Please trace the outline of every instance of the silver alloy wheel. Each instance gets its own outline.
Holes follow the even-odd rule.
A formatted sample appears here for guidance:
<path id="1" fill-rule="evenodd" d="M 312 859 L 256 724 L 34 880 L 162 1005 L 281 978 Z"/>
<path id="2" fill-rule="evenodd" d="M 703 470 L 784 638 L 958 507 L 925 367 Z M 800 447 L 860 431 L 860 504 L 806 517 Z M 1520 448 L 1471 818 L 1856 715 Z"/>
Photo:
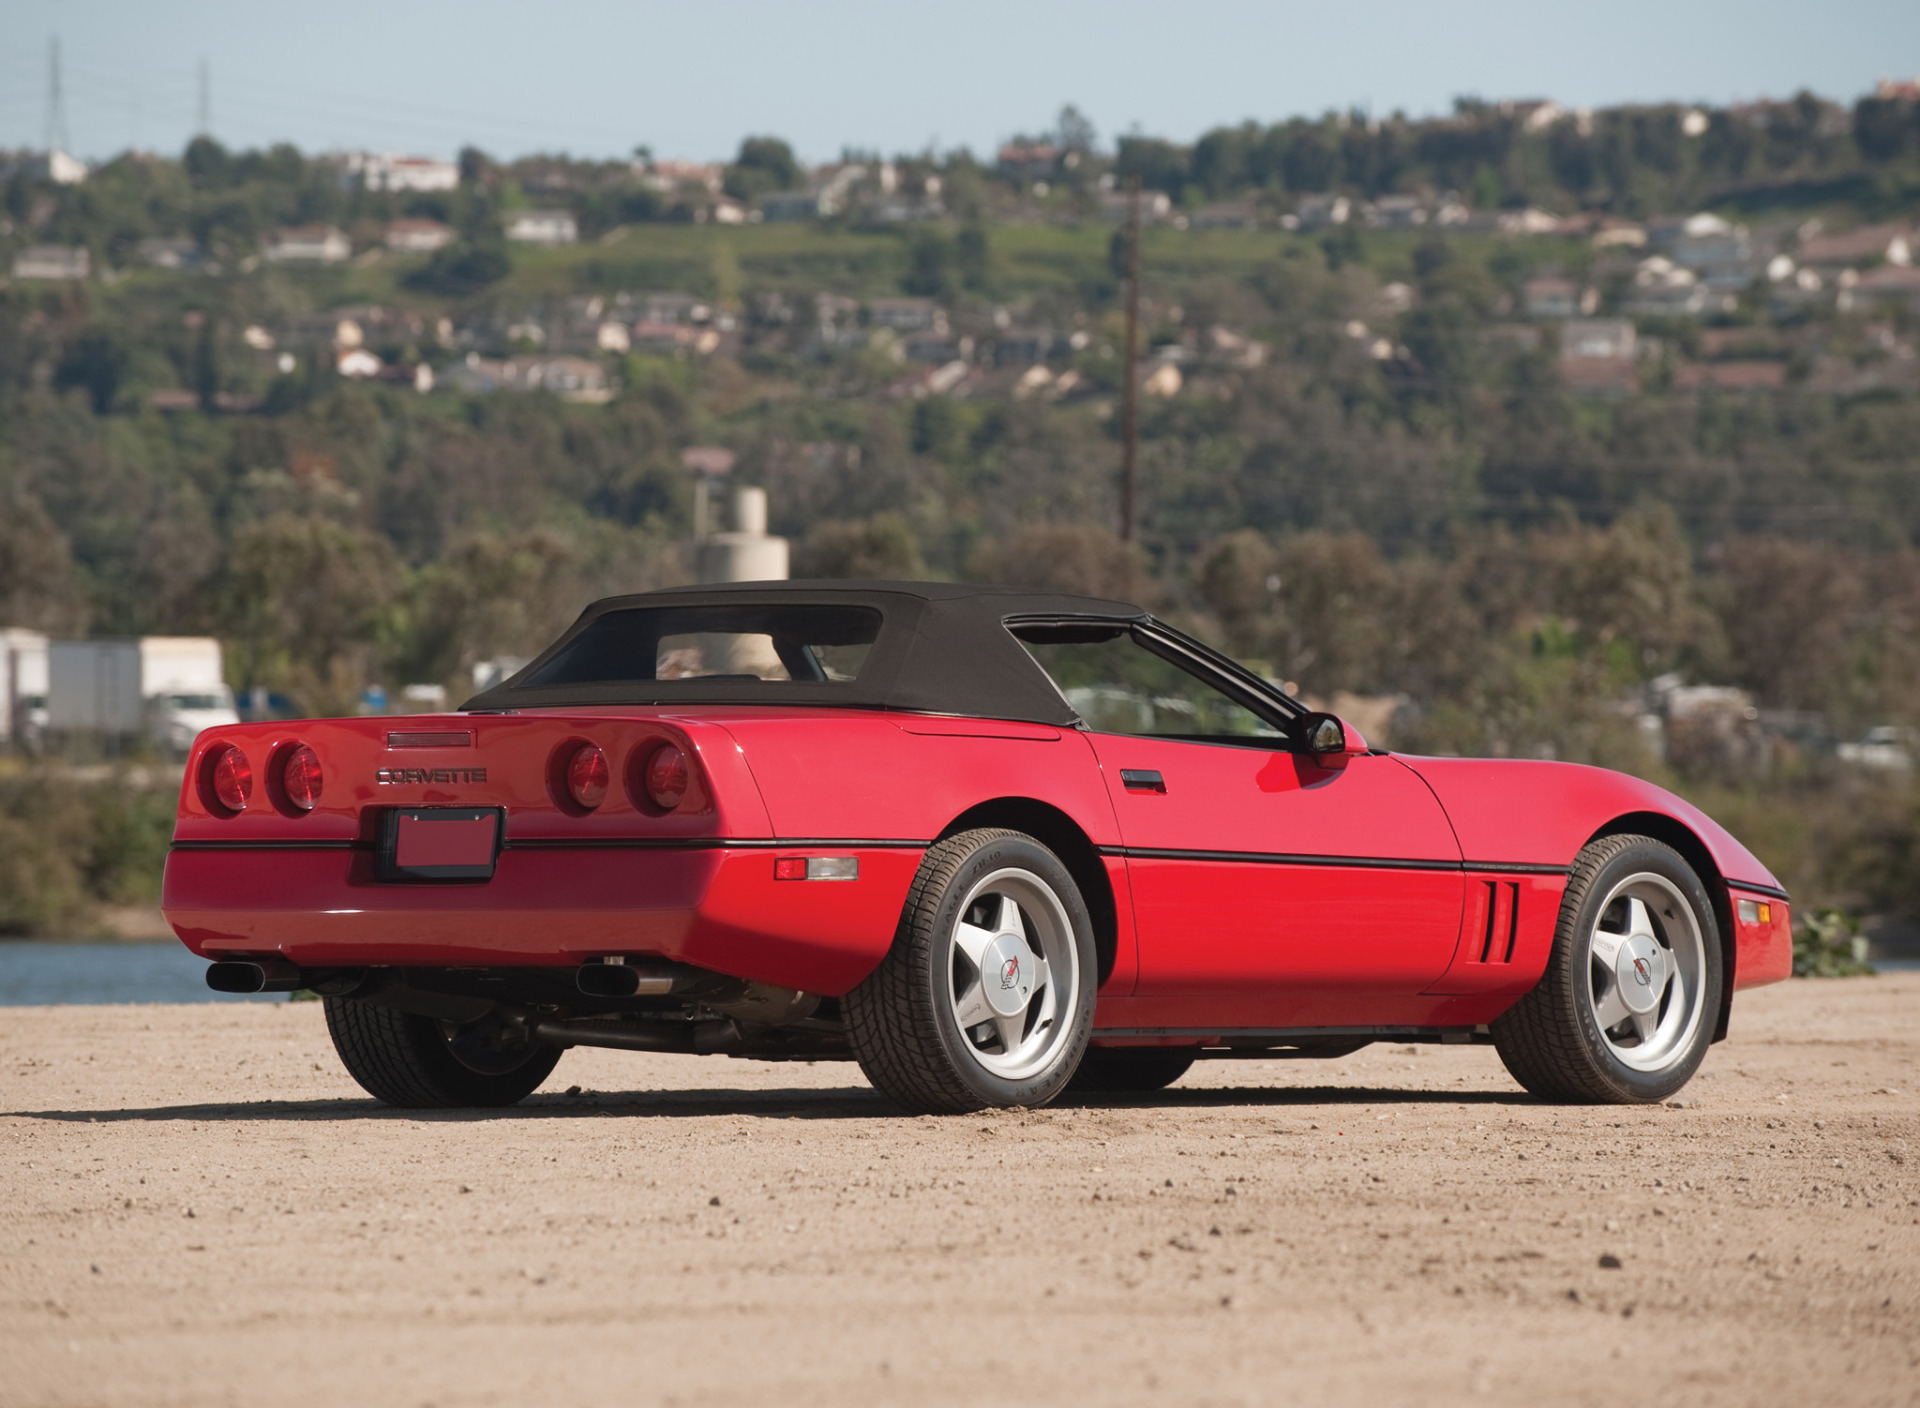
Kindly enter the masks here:
<path id="1" fill-rule="evenodd" d="M 1617 882 L 1602 905 L 1588 941 L 1588 1002 L 1602 1038 L 1612 1056 L 1626 1066 L 1642 1072 L 1660 1072 L 1689 1050 L 1703 1015 L 1706 963 L 1705 941 L 1696 914 L 1677 886 L 1664 876 L 1642 871 Z"/>
<path id="2" fill-rule="evenodd" d="M 948 997 L 955 1020 L 969 1052 L 983 1069 L 1005 1080 L 1023 1080 L 1044 1071 L 1069 1036 L 1081 975 L 1072 924 L 1060 899 L 1043 879 L 1022 867 L 996 871 L 973 884 L 961 906 L 949 940 Z"/>

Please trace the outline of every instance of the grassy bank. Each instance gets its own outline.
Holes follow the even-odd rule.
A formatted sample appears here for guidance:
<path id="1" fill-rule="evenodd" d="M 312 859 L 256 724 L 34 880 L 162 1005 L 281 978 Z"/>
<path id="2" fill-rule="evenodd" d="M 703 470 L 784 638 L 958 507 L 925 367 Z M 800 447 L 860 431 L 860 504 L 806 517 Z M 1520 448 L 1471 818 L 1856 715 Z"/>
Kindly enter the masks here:
<path id="1" fill-rule="evenodd" d="M 179 785 L 178 769 L 140 765 L 77 768 L 58 763 L 27 763 L 10 760 L 0 763 L 0 937 L 116 937 L 117 912 L 157 906 L 166 851 L 172 830 Z"/>

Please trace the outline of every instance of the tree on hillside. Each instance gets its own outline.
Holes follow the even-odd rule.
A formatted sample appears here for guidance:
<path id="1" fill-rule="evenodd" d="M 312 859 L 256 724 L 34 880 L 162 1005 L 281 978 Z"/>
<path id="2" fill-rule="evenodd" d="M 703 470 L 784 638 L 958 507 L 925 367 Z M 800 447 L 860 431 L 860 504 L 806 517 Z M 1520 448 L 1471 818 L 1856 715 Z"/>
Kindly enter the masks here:
<path id="1" fill-rule="evenodd" d="M 789 144 L 775 136 L 756 136 L 743 139 L 735 161 L 726 168 L 724 187 L 728 194 L 748 202 L 763 194 L 794 189 L 800 184 L 802 172 Z"/>

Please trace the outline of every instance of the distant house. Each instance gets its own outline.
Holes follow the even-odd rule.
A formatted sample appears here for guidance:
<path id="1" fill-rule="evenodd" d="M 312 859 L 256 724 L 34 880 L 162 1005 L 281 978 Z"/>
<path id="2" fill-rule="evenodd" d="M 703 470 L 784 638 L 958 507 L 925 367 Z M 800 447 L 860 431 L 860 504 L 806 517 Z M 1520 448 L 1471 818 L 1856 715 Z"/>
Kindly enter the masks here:
<path id="1" fill-rule="evenodd" d="M 549 209 L 517 212 L 508 218 L 505 228 L 505 237 L 510 241 L 554 247 L 575 244 L 578 238 L 578 228 L 574 217 L 569 211 Z"/>
<path id="2" fill-rule="evenodd" d="M 379 357 L 360 346 L 342 348 L 336 355 L 335 368 L 338 375 L 351 379 L 370 379 L 378 377 L 384 369 L 384 363 Z"/>
<path id="3" fill-rule="evenodd" d="M 1527 100 L 1503 100 L 1496 106 L 1500 115 L 1517 121 L 1524 132 L 1535 133 L 1544 131 L 1569 114 L 1563 106 L 1551 99 L 1531 99 Z"/>
<path id="4" fill-rule="evenodd" d="M 1056 145 L 1046 142 L 1018 142 L 1005 144 L 997 152 L 996 165 L 1001 173 L 1024 182 L 1051 179 L 1059 169 L 1063 153 Z"/>
<path id="5" fill-rule="evenodd" d="M 1728 234 L 1734 227 L 1724 219 L 1709 212 L 1697 212 L 1689 215 L 1657 215 L 1649 219 L 1646 226 L 1649 242 L 1655 249 L 1665 251 L 1671 249 L 1684 239 Z"/>
<path id="6" fill-rule="evenodd" d="M 759 212 L 750 210 L 740 201 L 731 197 L 719 196 L 708 206 L 702 207 L 700 211 L 701 218 L 723 225 L 742 225 L 759 216 Z"/>
<path id="7" fill-rule="evenodd" d="M 1848 311 L 1855 308 L 1904 306 L 1920 313 L 1920 268 L 1889 263 L 1868 271 L 1840 291 L 1836 303 L 1840 311 Z"/>
<path id="8" fill-rule="evenodd" d="M 391 250 L 402 253 L 427 253 L 440 249 L 453 241 L 456 232 L 444 222 L 428 219 L 415 218 L 395 220 L 388 225 L 385 235 L 385 245 Z"/>
<path id="9" fill-rule="evenodd" d="M 955 361 L 971 362 L 974 350 L 973 339 L 963 335 L 957 336 L 944 331 L 929 330 L 905 337 L 900 344 L 908 360 L 943 366 Z"/>
<path id="10" fill-rule="evenodd" d="M 1680 268 L 1665 256 L 1655 255 L 1640 262 L 1635 271 L 1631 291 L 1625 305 L 1625 311 L 1636 316 L 1697 316 L 1722 303 L 1726 296 L 1716 299 L 1710 298 L 1708 289 L 1692 270 Z"/>
<path id="11" fill-rule="evenodd" d="M 1528 317 L 1538 319 L 1569 319 L 1591 315 L 1597 306 L 1597 292 L 1564 277 L 1545 275 L 1530 279 L 1523 285 L 1522 294 L 1523 304 Z"/>
<path id="12" fill-rule="evenodd" d="M 664 160 L 642 164 L 640 170 L 641 185 L 662 194 L 673 194 L 690 189 L 718 195 L 724 179 L 724 168 L 718 163 L 698 163 L 674 160 Z"/>
<path id="13" fill-rule="evenodd" d="M 1172 213 L 1171 197 L 1163 191 L 1142 189 L 1138 194 L 1139 218 L 1144 222 L 1156 222 L 1166 220 Z M 1100 199 L 1104 216 L 1110 221 L 1123 222 L 1131 218 L 1133 198 L 1127 191 L 1102 192 Z"/>
<path id="14" fill-rule="evenodd" d="M 1592 242 L 1596 248 L 1643 248 L 1649 243 L 1649 236 L 1645 227 L 1635 222 L 1617 217 L 1608 216 L 1600 219 L 1593 225 Z"/>
<path id="15" fill-rule="evenodd" d="M 1256 228 L 1260 223 L 1260 211 L 1252 199 L 1212 203 L 1196 209 L 1189 218 L 1189 228 L 1196 230 L 1222 228 L 1241 229 Z"/>
<path id="16" fill-rule="evenodd" d="M 1632 323 L 1624 319 L 1573 319 L 1566 322 L 1561 329 L 1560 357 L 1564 360 L 1614 360 L 1631 362 L 1636 356 L 1636 333 Z"/>
<path id="17" fill-rule="evenodd" d="M 945 332 L 947 322 L 945 310 L 932 299 L 915 297 L 873 299 L 867 306 L 869 322 L 875 327 L 886 328 L 902 335 L 926 331 Z"/>
<path id="18" fill-rule="evenodd" d="M 1558 363 L 1562 380 L 1570 391 L 1577 395 L 1604 398 L 1630 397 L 1639 390 L 1636 364 L 1631 361 L 1609 357 L 1589 358 L 1563 356 Z"/>
<path id="19" fill-rule="evenodd" d="M 353 153 L 348 155 L 342 168 L 342 185 L 348 188 L 361 187 L 371 191 L 401 192 L 406 191 L 426 192 L 455 190 L 459 186 L 460 172 L 457 163 L 437 159 L 396 154 Z"/>
<path id="20" fill-rule="evenodd" d="M 1406 194 L 1393 194 L 1383 196 L 1371 203 L 1366 213 L 1366 223 L 1373 228 L 1399 229 L 1412 228 L 1426 224 L 1430 213 L 1425 202 L 1419 196 Z"/>
<path id="21" fill-rule="evenodd" d="M 58 148 L 53 148 L 35 156 L 27 164 L 28 171 L 35 178 L 62 185 L 81 184 L 91 172 L 87 163 Z"/>
<path id="22" fill-rule="evenodd" d="M 638 301 L 641 321 L 663 324 L 699 324 L 711 321 L 712 307 L 708 302 L 693 295 L 673 290 L 643 295 Z"/>
<path id="23" fill-rule="evenodd" d="M 1905 224 L 1888 223 L 1861 227 L 1842 234 L 1815 234 L 1801 240 L 1798 252 L 1798 261 L 1803 267 L 1831 270 L 1873 263 L 1911 265 L 1915 245 L 1920 241 L 1912 227 Z"/>
<path id="24" fill-rule="evenodd" d="M 84 280 L 90 276 L 90 252 L 83 246 L 40 245 L 27 247 L 14 256 L 11 275 L 17 280 L 42 280 L 61 281 Z"/>
<path id="25" fill-rule="evenodd" d="M 1214 325 L 1207 328 L 1200 340 L 1199 353 L 1201 359 L 1210 366 L 1236 370 L 1248 370 L 1265 365 L 1271 349 L 1267 343 L 1250 338 L 1219 325 Z"/>
<path id="26" fill-rule="evenodd" d="M 473 354 L 440 375 L 437 383 L 477 395 L 500 391 L 547 391 L 569 401 L 598 404 L 610 400 L 613 394 L 605 368 L 598 361 L 572 356 L 518 356 L 501 359 L 486 359 Z"/>
<path id="27" fill-rule="evenodd" d="M 181 271 L 199 269 L 206 264 L 205 252 L 191 239 L 148 238 L 139 241 L 135 248 L 135 259 L 147 267 Z"/>
<path id="28" fill-rule="evenodd" d="M 629 344 L 634 352 L 659 356 L 690 354 L 703 356 L 710 355 L 719 348 L 722 340 L 720 332 L 712 328 L 673 322 L 640 321 L 632 327 Z"/>
<path id="29" fill-rule="evenodd" d="M 352 254 L 351 243 L 346 234 L 337 228 L 323 225 L 282 228 L 269 237 L 263 249 L 263 257 L 270 262 L 332 264 L 346 261 Z"/>
<path id="30" fill-rule="evenodd" d="M 1341 195 L 1308 194 L 1296 199 L 1294 214 L 1301 228 L 1310 229 L 1345 224 L 1351 215 L 1352 203 L 1348 197 Z"/>
<path id="31" fill-rule="evenodd" d="M 1559 217 L 1534 207 L 1519 209 L 1472 213 L 1464 222 L 1467 228 L 1514 235 L 1548 235 L 1558 233 L 1562 223 Z"/>
<path id="32" fill-rule="evenodd" d="M 1044 362 L 1055 353 L 1058 342 L 1053 329 L 1043 326 L 1009 326 L 998 333 L 994 339 L 991 351 L 993 363 L 997 366 L 1030 365 Z"/>
<path id="33" fill-rule="evenodd" d="M 791 223 L 817 220 L 832 213 L 832 207 L 826 198 L 815 192 L 778 192 L 760 197 L 757 207 L 764 221 L 771 223 Z"/>
<path id="34" fill-rule="evenodd" d="M 1778 390 L 1785 386 L 1786 364 L 1778 361 L 1728 361 L 1708 364 L 1689 364 L 1678 369 L 1674 381 L 1678 390 L 1689 391 L 1712 389 L 1733 392 L 1754 392 Z"/>

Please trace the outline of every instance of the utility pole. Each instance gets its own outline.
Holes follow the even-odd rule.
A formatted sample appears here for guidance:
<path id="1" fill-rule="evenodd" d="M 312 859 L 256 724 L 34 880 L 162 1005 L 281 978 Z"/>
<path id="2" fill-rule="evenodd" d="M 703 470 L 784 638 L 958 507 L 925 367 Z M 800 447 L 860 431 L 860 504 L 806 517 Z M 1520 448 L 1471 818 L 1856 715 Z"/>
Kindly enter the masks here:
<path id="1" fill-rule="evenodd" d="M 208 62 L 204 57 L 200 60 L 198 74 L 198 113 L 197 136 L 211 137 L 210 71 Z"/>
<path id="2" fill-rule="evenodd" d="M 1137 400 L 1138 325 L 1139 303 L 1140 177 L 1136 173 L 1127 179 L 1128 205 L 1126 252 L 1126 323 L 1123 371 L 1122 430 L 1122 495 L 1120 535 L 1121 542 L 1131 542 L 1134 535 L 1136 512 Z"/>
<path id="3" fill-rule="evenodd" d="M 50 60 L 48 102 L 45 132 L 45 147 L 48 152 L 69 150 L 71 142 L 67 124 L 62 87 L 59 39 L 55 37 L 50 40 Z"/>

